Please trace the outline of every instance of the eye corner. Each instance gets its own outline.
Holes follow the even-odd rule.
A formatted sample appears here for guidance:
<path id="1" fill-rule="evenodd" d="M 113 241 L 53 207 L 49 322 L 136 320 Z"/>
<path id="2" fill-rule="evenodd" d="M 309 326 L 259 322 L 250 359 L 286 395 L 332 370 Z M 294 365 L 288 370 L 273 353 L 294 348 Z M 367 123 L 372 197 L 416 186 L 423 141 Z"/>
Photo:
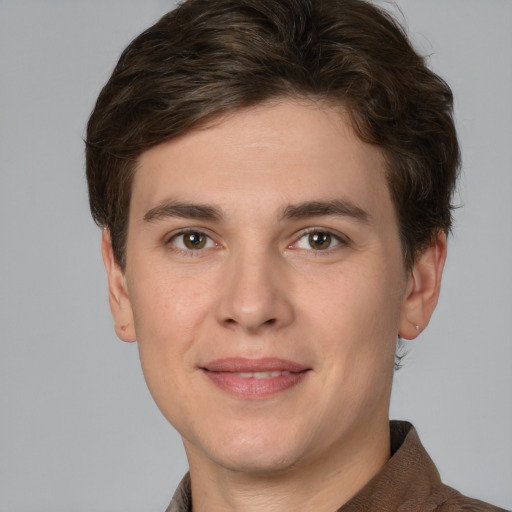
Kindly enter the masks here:
<path id="1" fill-rule="evenodd" d="M 295 237 L 294 241 L 287 246 L 288 249 L 297 249 L 318 254 L 324 253 L 329 254 L 336 250 L 349 245 L 347 237 L 328 228 L 314 227 L 302 231 Z"/>
<path id="2" fill-rule="evenodd" d="M 200 228 L 189 228 L 181 229 L 167 235 L 163 240 L 164 245 L 178 254 L 194 255 L 198 255 L 205 251 L 221 247 L 221 244 L 214 239 L 210 234 L 201 229 Z"/>

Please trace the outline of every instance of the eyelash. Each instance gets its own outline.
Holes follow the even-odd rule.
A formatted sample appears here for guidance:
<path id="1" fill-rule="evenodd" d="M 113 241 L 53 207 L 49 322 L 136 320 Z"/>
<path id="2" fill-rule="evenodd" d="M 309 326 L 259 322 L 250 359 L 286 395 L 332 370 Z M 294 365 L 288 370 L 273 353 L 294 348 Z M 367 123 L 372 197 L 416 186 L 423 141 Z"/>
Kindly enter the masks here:
<path id="1" fill-rule="evenodd" d="M 314 228 L 309 228 L 303 231 L 298 238 L 287 247 L 292 249 L 297 248 L 297 249 L 315 253 L 315 255 L 329 254 L 341 248 L 349 245 L 349 242 L 347 238 L 326 228 L 312 227 Z M 301 239 L 310 236 L 314 234 L 322 234 L 327 235 L 331 238 L 331 243 L 336 242 L 332 247 L 331 244 L 328 248 L 324 249 L 315 249 L 311 247 L 311 245 L 309 249 L 303 249 L 299 247 L 296 247 Z"/>
<path id="2" fill-rule="evenodd" d="M 300 234 L 292 243 L 287 246 L 288 249 L 296 249 L 310 252 L 318 254 L 329 254 L 341 246 L 345 246 L 349 245 L 349 241 L 344 237 L 339 234 L 333 232 L 328 229 L 315 227 L 304 230 Z M 213 249 L 221 247 L 213 238 L 200 229 L 192 228 L 188 228 L 173 234 L 165 240 L 165 245 L 172 246 L 174 251 L 183 254 L 187 256 L 200 255 L 204 250 Z M 315 249 L 310 245 L 310 249 L 298 247 L 299 241 L 314 234 L 323 234 L 328 236 L 332 240 L 329 246 L 325 249 Z M 175 243 L 178 238 L 191 234 L 195 234 L 206 237 L 206 246 L 195 248 L 178 247 Z M 182 244 L 185 245 L 185 243 L 182 239 Z M 334 241 L 334 246 L 330 246 Z"/>
<path id="3" fill-rule="evenodd" d="M 213 238 L 200 229 L 188 228 L 175 233 L 168 237 L 165 241 L 165 246 L 171 246 L 175 252 L 183 254 L 187 256 L 197 256 L 201 254 L 204 250 L 217 248 L 221 245 L 214 241 Z M 196 234 L 207 238 L 205 244 L 213 244 L 208 247 L 200 247 L 195 249 L 193 248 L 180 247 L 176 245 L 176 241 L 182 236 L 182 244 L 185 245 L 183 239 L 186 235 Z"/>

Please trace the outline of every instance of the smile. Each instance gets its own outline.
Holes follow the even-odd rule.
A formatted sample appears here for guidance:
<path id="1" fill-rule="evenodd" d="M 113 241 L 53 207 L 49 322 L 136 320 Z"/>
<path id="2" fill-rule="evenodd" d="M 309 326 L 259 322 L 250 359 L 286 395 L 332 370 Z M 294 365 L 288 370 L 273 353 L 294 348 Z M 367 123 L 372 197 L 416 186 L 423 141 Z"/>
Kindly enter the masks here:
<path id="1" fill-rule="evenodd" d="M 234 374 L 242 378 L 248 378 L 263 379 L 279 377 L 282 375 L 289 375 L 292 373 L 288 371 L 262 371 L 258 372 L 245 372 Z"/>
<path id="2" fill-rule="evenodd" d="M 273 358 L 252 359 L 238 358 L 229 358 L 214 361 L 207 364 L 201 369 L 206 377 L 218 388 L 237 398 L 246 399 L 262 399 L 280 393 L 297 385 L 304 380 L 309 372 L 310 368 L 291 361 Z"/>

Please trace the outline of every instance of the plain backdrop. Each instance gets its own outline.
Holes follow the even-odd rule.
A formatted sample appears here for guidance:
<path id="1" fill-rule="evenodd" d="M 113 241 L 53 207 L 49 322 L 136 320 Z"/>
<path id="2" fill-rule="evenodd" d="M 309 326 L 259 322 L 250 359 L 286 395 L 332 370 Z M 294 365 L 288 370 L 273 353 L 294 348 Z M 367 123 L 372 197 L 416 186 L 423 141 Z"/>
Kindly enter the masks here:
<path id="1" fill-rule="evenodd" d="M 88 213 L 82 142 L 86 122 L 96 97 L 125 45 L 175 4 L 161 0 L 0 0 L 0 327 L 0 512 L 156 512 L 164 510 L 187 465 L 179 437 L 161 416 L 148 393 L 139 366 L 136 346 L 118 342 L 112 328 L 100 251 L 100 233 Z M 457 214 L 439 307 L 429 327 L 412 346 L 404 368 L 396 375 L 391 417 L 412 420 L 445 481 L 466 494 L 512 508 L 512 0 L 400 0 L 399 4 L 416 47 L 451 85 L 456 96 L 456 115 L 465 163 L 457 202 L 463 206 Z"/>

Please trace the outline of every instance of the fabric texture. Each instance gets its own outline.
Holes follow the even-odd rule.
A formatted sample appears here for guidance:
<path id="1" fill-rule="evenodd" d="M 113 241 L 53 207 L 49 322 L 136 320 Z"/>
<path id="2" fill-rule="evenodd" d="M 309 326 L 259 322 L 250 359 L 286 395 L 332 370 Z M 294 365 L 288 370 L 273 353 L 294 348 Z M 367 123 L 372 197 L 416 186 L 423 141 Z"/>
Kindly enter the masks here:
<path id="1" fill-rule="evenodd" d="M 462 495 L 454 489 L 443 484 L 433 462 L 423 447 L 413 426 L 409 422 L 390 421 L 391 449 L 392 456 L 375 477 L 367 483 L 360 492 L 336 512 L 367 512 L 372 511 L 389 512 L 506 512 L 505 510 Z M 178 487 L 166 512 L 192 512 L 192 507 L 190 478 L 187 473 Z"/>

